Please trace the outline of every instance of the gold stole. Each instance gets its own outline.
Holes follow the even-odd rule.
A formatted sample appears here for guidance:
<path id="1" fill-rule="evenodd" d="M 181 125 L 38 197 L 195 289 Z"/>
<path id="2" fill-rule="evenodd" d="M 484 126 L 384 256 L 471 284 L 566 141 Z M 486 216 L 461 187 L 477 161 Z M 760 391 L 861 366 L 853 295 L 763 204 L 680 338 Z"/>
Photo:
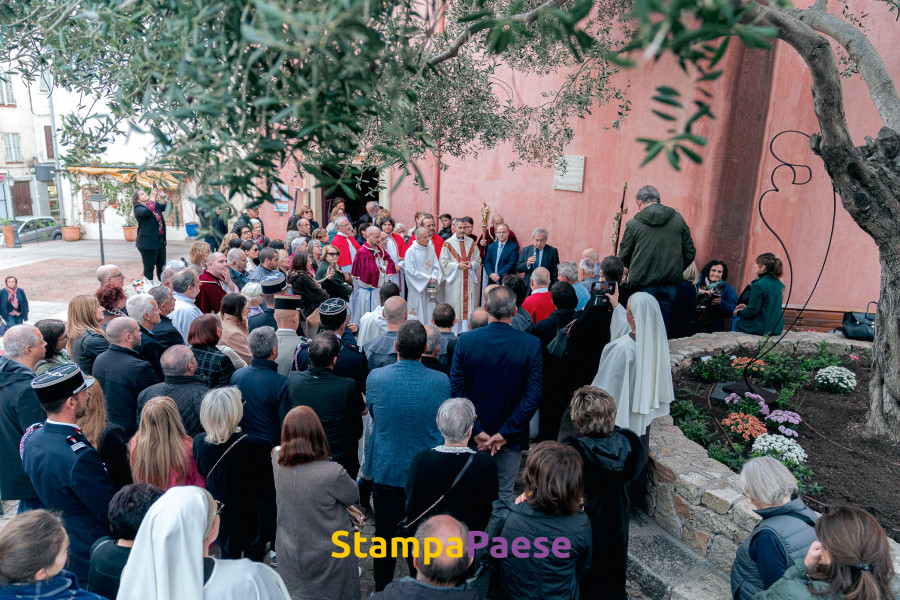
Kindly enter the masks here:
<path id="1" fill-rule="evenodd" d="M 451 240 L 447 240 L 444 245 L 447 247 L 454 259 L 458 262 L 471 262 L 471 257 L 475 247 L 475 241 L 471 245 L 466 256 L 462 257 L 453 247 Z M 463 285 L 463 314 L 459 321 L 468 319 L 469 312 L 468 308 L 469 300 L 469 278 L 468 280 L 469 271 L 466 270 Z M 461 240 L 454 236 L 453 240 L 459 241 L 465 248 L 465 237 Z"/>

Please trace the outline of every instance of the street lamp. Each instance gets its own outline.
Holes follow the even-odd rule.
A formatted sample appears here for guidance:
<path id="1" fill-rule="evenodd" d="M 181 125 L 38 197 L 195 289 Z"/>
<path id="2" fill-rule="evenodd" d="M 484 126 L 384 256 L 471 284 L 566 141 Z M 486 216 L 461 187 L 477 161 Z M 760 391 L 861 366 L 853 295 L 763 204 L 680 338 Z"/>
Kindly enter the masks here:
<path id="1" fill-rule="evenodd" d="M 98 215 L 99 234 L 101 261 L 101 265 L 105 264 L 102 228 L 103 216 L 103 212 L 107 205 L 107 200 L 96 189 L 89 198 L 89 202 L 94 210 Z"/>

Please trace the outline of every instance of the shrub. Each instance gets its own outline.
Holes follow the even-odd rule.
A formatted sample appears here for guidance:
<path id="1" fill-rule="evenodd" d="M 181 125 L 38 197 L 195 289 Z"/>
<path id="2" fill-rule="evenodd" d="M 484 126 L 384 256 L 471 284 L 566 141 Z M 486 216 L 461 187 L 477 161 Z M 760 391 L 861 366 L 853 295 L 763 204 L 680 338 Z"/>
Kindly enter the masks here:
<path id="1" fill-rule="evenodd" d="M 811 357 L 803 359 L 800 362 L 802 367 L 810 371 L 824 368 L 832 366 L 842 366 L 846 361 L 839 356 L 828 352 L 827 347 L 828 343 L 824 341 L 819 344 L 816 354 Z"/>
<path id="2" fill-rule="evenodd" d="M 800 362 L 786 355 L 778 353 L 769 354 L 767 365 L 764 371 L 759 378 L 761 384 L 767 387 L 774 388 L 779 388 L 797 383 L 803 383 L 808 380 L 810 371 L 802 367 Z"/>
<path id="3" fill-rule="evenodd" d="M 745 461 L 744 456 L 744 446 L 740 444 L 734 444 L 734 451 L 728 444 L 714 443 L 708 447 L 708 456 L 735 471 L 739 471 Z"/>
<path id="4" fill-rule="evenodd" d="M 735 372 L 731 365 L 731 357 L 723 354 L 713 357 L 709 356 L 701 358 L 692 368 L 692 375 L 705 382 L 711 382 L 728 381 L 735 378 Z"/>
<path id="5" fill-rule="evenodd" d="M 831 366 L 820 369 L 816 375 L 816 382 L 817 386 L 820 390 L 845 394 L 853 393 L 857 384 L 855 374 L 851 371 L 843 367 L 835 366 Z"/>
<path id="6" fill-rule="evenodd" d="M 778 424 L 777 428 L 780 433 L 788 437 L 798 437 L 796 427 L 802 420 L 799 414 L 791 411 L 775 410 L 766 417 L 766 421 Z"/>
<path id="7" fill-rule="evenodd" d="M 706 421 L 707 417 L 706 413 L 699 409 L 690 400 L 679 400 L 672 404 L 670 410 L 671 415 L 675 424 L 680 427 L 685 436 L 692 441 L 704 446 L 709 444 L 711 437 L 706 427 Z"/>
<path id="8" fill-rule="evenodd" d="M 784 436 L 765 433 L 757 437 L 753 443 L 751 450 L 754 457 L 765 456 L 769 456 L 778 460 L 788 466 L 792 465 L 797 466 L 806 464 L 807 457 L 806 453 L 797 441 Z"/>
<path id="9" fill-rule="evenodd" d="M 757 417 L 743 413 L 731 413 L 727 418 L 723 419 L 722 424 L 731 431 L 734 436 L 738 436 L 745 441 L 749 441 L 756 438 L 761 435 L 766 433 L 766 427 Z"/>
<path id="10" fill-rule="evenodd" d="M 769 409 L 763 398 L 756 394 L 747 391 L 742 399 L 738 394 L 733 393 L 726 398 L 725 404 L 734 404 L 738 412 L 749 414 L 759 418 L 766 417 L 769 413 Z"/>

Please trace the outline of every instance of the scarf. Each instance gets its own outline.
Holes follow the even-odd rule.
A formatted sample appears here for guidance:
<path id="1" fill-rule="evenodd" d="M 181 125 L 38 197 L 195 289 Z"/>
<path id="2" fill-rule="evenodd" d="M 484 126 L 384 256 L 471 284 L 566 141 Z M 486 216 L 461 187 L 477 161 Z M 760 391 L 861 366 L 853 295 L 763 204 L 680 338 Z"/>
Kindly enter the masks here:
<path id="1" fill-rule="evenodd" d="M 714 283 L 707 278 L 705 278 L 705 283 L 700 286 L 700 290 L 711 291 L 716 291 L 720 289 L 720 288 L 724 288 L 725 280 L 720 280 Z"/>
<path id="2" fill-rule="evenodd" d="M 17 296 L 17 287 L 11 288 L 7 287 L 6 289 L 9 298 L 9 302 L 12 307 L 14 311 L 18 311 L 19 307 L 19 302 Z"/>
<path id="3" fill-rule="evenodd" d="M 162 216 L 158 210 L 157 212 L 157 203 L 151 200 L 146 205 L 152 212 L 156 219 L 158 224 L 158 231 L 160 235 L 165 236 L 165 224 Z M 165 210 L 166 203 L 161 205 L 159 205 L 160 211 Z"/>

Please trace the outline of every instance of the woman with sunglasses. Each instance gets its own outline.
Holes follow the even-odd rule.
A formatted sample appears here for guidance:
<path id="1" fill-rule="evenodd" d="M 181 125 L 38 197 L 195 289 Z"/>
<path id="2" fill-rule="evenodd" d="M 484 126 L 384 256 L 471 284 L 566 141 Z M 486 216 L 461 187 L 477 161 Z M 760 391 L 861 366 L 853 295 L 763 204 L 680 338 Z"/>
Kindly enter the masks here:
<path id="1" fill-rule="evenodd" d="M 323 251 L 322 260 L 316 273 L 316 280 L 326 292 L 328 292 L 330 298 L 340 298 L 349 301 L 353 288 L 347 280 L 350 276 L 349 273 L 343 273 L 338 265 L 340 254 L 339 249 L 332 245 L 326 245 Z"/>

